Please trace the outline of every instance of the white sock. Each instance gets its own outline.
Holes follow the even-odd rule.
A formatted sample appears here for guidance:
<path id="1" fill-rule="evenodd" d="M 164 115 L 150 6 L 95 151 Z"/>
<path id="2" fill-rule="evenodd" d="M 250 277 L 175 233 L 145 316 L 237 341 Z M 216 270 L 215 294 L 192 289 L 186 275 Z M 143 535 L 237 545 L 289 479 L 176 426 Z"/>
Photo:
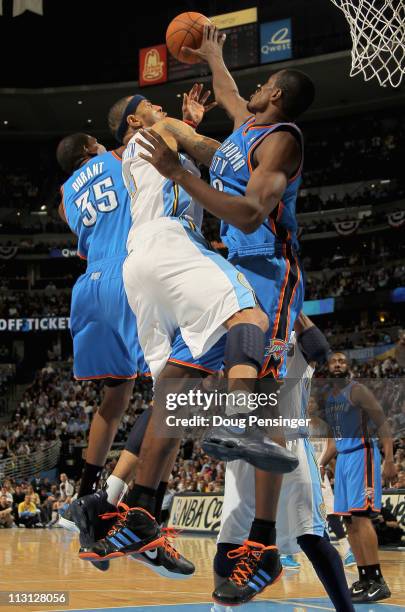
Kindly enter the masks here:
<path id="1" fill-rule="evenodd" d="M 122 480 L 114 475 L 110 475 L 107 480 L 106 483 L 107 498 L 109 503 L 115 506 L 117 506 L 120 501 L 126 492 L 128 488 L 127 484 Z"/>
<path id="2" fill-rule="evenodd" d="M 348 541 L 347 537 L 346 537 L 339 540 L 339 544 L 341 549 L 342 555 L 344 557 L 347 555 L 350 550 L 350 545 Z"/>
<path id="3" fill-rule="evenodd" d="M 245 390 L 236 390 L 227 394 L 227 402 L 225 408 L 225 412 L 226 416 L 231 416 L 237 414 L 247 414 L 251 412 L 256 408 L 250 407 L 249 403 L 249 399 L 252 393 Z"/>

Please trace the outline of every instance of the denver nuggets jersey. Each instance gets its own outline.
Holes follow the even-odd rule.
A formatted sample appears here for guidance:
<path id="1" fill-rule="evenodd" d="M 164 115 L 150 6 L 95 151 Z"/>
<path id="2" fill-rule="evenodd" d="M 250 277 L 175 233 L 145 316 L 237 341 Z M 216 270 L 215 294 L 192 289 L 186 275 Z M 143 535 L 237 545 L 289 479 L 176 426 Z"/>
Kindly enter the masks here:
<path id="1" fill-rule="evenodd" d="M 352 381 L 338 392 L 336 392 L 331 388 L 326 391 L 323 408 L 324 418 L 328 423 L 332 430 L 335 439 L 337 451 L 340 453 L 350 452 L 357 449 L 363 448 L 372 441 L 368 430 L 368 417 L 365 411 L 351 402 L 351 393 L 354 386 L 359 383 Z"/>
<path id="2" fill-rule="evenodd" d="M 148 162 L 138 156 L 138 152 L 144 152 L 143 148 L 135 142 L 135 138 L 142 139 L 138 134 L 129 141 L 123 155 L 123 164 L 122 171 L 125 184 L 131 199 L 131 208 L 132 228 L 128 237 L 128 251 L 132 250 L 130 245 L 139 226 L 162 217 L 175 217 L 189 221 L 200 229 L 202 223 L 203 211 L 200 205 L 192 199 L 187 192 L 172 181 L 164 177 Z M 180 160 L 184 168 L 195 175 L 200 177 L 200 172 L 188 156 L 179 153 Z"/>
<path id="3" fill-rule="evenodd" d="M 269 216 L 255 232 L 248 234 L 225 222 L 221 222 L 221 237 L 229 251 L 229 258 L 257 255 L 277 255 L 281 245 L 288 243 L 298 250 L 296 211 L 296 201 L 301 180 L 302 162 L 295 176 L 291 178 L 281 200 Z M 244 195 L 249 179 L 254 168 L 253 155 L 256 148 L 268 135 L 276 131 L 287 130 L 297 134 L 303 153 L 303 138 L 299 129 L 294 123 L 280 123 L 269 125 L 256 125 L 254 116 L 230 135 L 219 148 L 214 155 L 210 168 L 211 183 L 214 188 L 236 195 Z"/>
<path id="4" fill-rule="evenodd" d="M 128 194 L 122 179 L 122 164 L 121 159 L 113 150 L 94 157 L 72 174 L 62 187 L 63 204 L 66 219 L 71 229 L 78 237 L 78 255 L 87 260 L 89 264 L 95 261 L 126 254 L 125 244 L 131 224 L 130 208 Z"/>

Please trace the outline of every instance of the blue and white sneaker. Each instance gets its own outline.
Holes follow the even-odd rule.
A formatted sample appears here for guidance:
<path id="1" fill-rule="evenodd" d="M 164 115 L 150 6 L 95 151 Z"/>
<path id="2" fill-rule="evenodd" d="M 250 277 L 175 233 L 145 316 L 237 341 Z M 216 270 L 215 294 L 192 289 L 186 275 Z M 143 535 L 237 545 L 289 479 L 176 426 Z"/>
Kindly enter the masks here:
<path id="1" fill-rule="evenodd" d="M 350 567 L 356 565 L 356 561 L 352 551 L 350 548 L 349 550 L 346 554 L 343 561 L 344 567 Z"/>
<path id="2" fill-rule="evenodd" d="M 297 561 L 296 561 L 292 555 L 281 555 L 280 558 L 283 567 L 291 569 L 297 569 L 301 567 L 301 564 Z"/>

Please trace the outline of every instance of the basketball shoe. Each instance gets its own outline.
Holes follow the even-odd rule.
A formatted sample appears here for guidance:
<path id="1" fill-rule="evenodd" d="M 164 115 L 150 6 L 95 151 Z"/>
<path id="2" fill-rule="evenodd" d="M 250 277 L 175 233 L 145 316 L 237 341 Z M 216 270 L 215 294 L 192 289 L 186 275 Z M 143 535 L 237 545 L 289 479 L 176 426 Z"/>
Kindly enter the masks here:
<path id="1" fill-rule="evenodd" d="M 141 553 L 131 555 L 130 558 L 146 566 L 159 575 L 167 578 L 178 579 L 186 579 L 190 577 L 194 574 L 195 569 L 194 565 L 177 551 L 170 542 L 178 535 L 172 528 L 161 528 L 161 534 L 166 540 L 166 545 L 158 547 L 154 549 L 146 550 Z"/>
<path id="2" fill-rule="evenodd" d="M 389 588 L 382 576 L 378 581 L 374 580 L 360 581 L 355 582 L 350 589 L 351 598 L 354 603 L 359 603 L 374 602 L 386 599 L 392 596 Z"/>
<path id="3" fill-rule="evenodd" d="M 92 543 L 91 545 L 80 550 L 79 555 L 81 559 L 98 561 L 121 557 L 137 552 L 142 552 L 150 548 L 156 548 L 161 537 L 158 525 L 153 516 L 145 510 L 141 508 L 129 508 L 125 503 L 120 503 L 118 507 L 118 512 L 114 507 L 114 511 L 105 513 L 99 517 L 103 520 L 114 521 L 106 536 Z"/>
<path id="4" fill-rule="evenodd" d="M 95 493 L 84 496 L 74 501 L 69 508 L 69 521 L 73 521 L 79 532 L 79 538 L 81 547 L 80 551 L 89 549 L 98 540 L 106 536 L 114 523 L 117 510 L 116 507 L 108 502 L 106 491 L 100 490 Z M 98 562 L 91 560 L 96 568 L 102 571 L 106 571 L 109 567 L 109 561 L 105 560 Z M 100 518 L 110 512 L 113 516 L 108 520 Z"/>
<path id="5" fill-rule="evenodd" d="M 219 426 L 209 430 L 202 441 L 202 447 L 205 452 L 216 459 L 227 461 L 241 459 L 262 470 L 277 473 L 288 473 L 293 471 L 299 464 L 298 458 L 291 452 L 265 436 L 257 426 L 251 426 L 243 428 Z"/>
<path id="6" fill-rule="evenodd" d="M 112 518 L 118 519 L 105 537 L 94 543 L 89 549 L 79 551 L 79 557 L 83 559 L 97 561 L 136 554 L 134 559 L 147 565 L 158 574 L 173 578 L 184 578 L 194 573 L 195 569 L 194 565 L 182 556 L 174 547 L 170 541 L 178 534 L 172 529 L 160 530 L 155 518 L 142 508 L 129 508 L 126 504 L 120 503 L 118 507 L 121 511 L 103 514 L 100 518 L 108 520 Z"/>
<path id="7" fill-rule="evenodd" d="M 265 546 L 259 543 L 246 540 L 242 546 L 228 553 L 228 558 L 235 558 L 240 557 L 238 563 L 236 564 L 230 577 L 220 584 L 213 593 L 213 598 L 216 603 L 226 606 L 238 605 L 246 603 L 269 586 L 275 583 L 282 575 L 283 569 L 277 547 L 275 546 Z"/>
<path id="8" fill-rule="evenodd" d="M 79 530 L 75 523 L 73 518 L 71 509 L 71 505 L 70 505 L 64 514 L 59 516 L 57 524 L 61 527 L 67 530 L 72 532 L 79 533 Z"/>

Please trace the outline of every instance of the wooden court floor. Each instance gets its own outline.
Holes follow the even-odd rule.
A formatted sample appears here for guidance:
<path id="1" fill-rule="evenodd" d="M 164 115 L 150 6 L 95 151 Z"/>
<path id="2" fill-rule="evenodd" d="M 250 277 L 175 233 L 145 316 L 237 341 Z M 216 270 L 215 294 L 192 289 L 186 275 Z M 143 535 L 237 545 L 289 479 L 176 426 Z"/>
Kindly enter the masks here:
<path id="1" fill-rule="evenodd" d="M 150 608 L 151 612 L 159 610 L 210 611 L 212 586 L 211 569 L 215 546 L 214 538 L 180 536 L 177 547 L 196 564 L 197 570 L 195 575 L 187 580 L 170 580 L 161 578 L 130 558 L 112 560 L 109 572 L 100 572 L 90 564 L 77 558 L 78 542 L 76 536 L 61 529 L 44 530 L 2 529 L 0 533 L 0 591 L 38 592 L 69 591 L 69 605 L 0 605 L 0 612 L 19 610 L 114 610 L 123 608 L 138 611 Z M 283 579 L 256 599 L 259 603 L 236 608 L 240 610 L 294 610 L 298 612 L 309 610 L 334 610 L 305 556 L 301 554 L 296 557 L 302 564 L 300 571 L 286 570 Z M 405 551 L 381 553 L 384 574 L 394 596 L 382 605 L 358 606 L 358 610 L 379 612 L 391 610 L 405 609 Z M 346 571 L 349 584 L 357 578 L 357 571 Z"/>

